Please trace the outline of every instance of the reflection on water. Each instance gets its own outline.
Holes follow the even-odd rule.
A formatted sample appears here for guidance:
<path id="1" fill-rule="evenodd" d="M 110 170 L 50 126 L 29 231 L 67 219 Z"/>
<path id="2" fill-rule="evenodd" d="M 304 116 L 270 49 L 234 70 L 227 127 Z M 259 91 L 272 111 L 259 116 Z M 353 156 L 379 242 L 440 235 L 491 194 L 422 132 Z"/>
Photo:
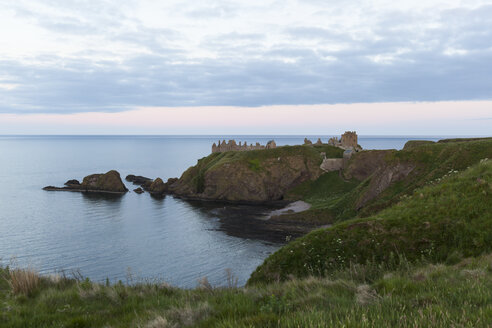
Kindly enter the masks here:
<path id="1" fill-rule="evenodd" d="M 92 203 L 99 204 L 103 202 L 107 203 L 111 203 L 120 204 L 124 195 L 124 194 L 101 193 L 93 192 L 80 192 L 83 196 L 83 200 L 89 203 Z"/>

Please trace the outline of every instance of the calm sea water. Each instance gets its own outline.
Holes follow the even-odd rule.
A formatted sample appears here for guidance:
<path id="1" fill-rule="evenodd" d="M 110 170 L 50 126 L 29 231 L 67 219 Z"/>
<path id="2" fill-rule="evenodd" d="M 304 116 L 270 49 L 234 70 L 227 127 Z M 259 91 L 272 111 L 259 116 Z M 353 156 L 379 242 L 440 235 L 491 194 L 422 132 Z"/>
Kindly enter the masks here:
<path id="1" fill-rule="evenodd" d="M 225 270 L 229 268 L 238 279 L 240 284 L 244 284 L 253 270 L 269 255 L 283 244 L 277 237 L 263 232 L 255 224 L 255 218 L 268 208 L 189 202 L 171 197 L 156 199 L 146 194 L 139 195 L 131 192 L 121 197 L 112 197 L 66 192 L 48 192 L 41 189 L 47 185 L 62 186 L 65 181 L 74 178 L 81 180 L 85 175 L 117 169 L 123 177 L 130 174 L 164 178 L 177 177 L 200 158 L 210 154 L 211 145 L 219 137 L 176 136 L 0 136 L 0 262 L 4 265 L 12 262 L 23 267 L 29 265 L 46 274 L 64 271 L 79 270 L 81 274 L 94 280 L 126 281 L 131 276 L 141 279 L 160 279 L 181 287 L 195 287 L 198 279 L 206 276 L 213 285 L 224 285 L 226 276 Z M 367 149 L 402 148 L 405 142 L 416 137 L 373 137 L 360 137 L 360 144 Z M 278 145 L 301 144 L 304 136 L 227 136 L 221 138 L 264 143 L 274 138 Z M 125 181 L 129 190 L 136 188 Z M 426 140 L 438 140 L 440 137 L 430 137 Z M 313 142 L 319 136 L 312 136 Z"/>

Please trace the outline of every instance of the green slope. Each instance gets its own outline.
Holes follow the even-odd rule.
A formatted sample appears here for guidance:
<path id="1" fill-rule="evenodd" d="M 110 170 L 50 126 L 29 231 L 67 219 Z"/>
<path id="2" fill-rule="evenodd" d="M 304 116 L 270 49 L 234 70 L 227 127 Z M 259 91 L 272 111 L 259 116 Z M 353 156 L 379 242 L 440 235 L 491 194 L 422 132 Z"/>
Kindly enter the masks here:
<path id="1" fill-rule="evenodd" d="M 290 243 L 272 255 L 252 274 L 249 283 L 268 282 L 287 279 L 289 276 L 304 277 L 312 275 L 323 276 L 355 263 L 384 263 L 391 266 L 397 266 L 402 257 L 412 262 L 424 259 L 434 262 L 446 260 L 452 253 L 460 253 L 466 256 L 475 256 L 492 249 L 492 162 L 483 159 L 480 163 L 460 173 L 452 172 L 434 184 L 418 189 L 410 196 L 403 197 L 399 203 L 368 218 L 347 221 L 326 229 L 317 230 Z"/>
<path id="2" fill-rule="evenodd" d="M 288 195 L 290 199 L 301 199 L 313 205 L 312 210 L 282 218 L 306 222 L 329 223 L 360 217 L 366 217 L 392 205 L 401 198 L 412 194 L 415 189 L 422 187 L 432 181 L 437 181 L 449 172 L 456 170 L 463 170 L 484 158 L 492 158 L 492 138 L 483 138 L 481 139 L 463 139 L 443 140 L 437 143 L 427 142 L 409 142 L 409 147 L 399 151 L 394 150 L 382 151 L 364 151 L 353 156 L 344 172 L 345 178 L 334 173 L 323 174 L 317 181 L 308 181 L 290 191 Z M 369 171 L 374 172 L 381 168 L 399 167 L 397 165 L 406 165 L 414 167 L 410 174 L 402 179 L 393 183 L 382 192 L 359 208 L 357 206 L 366 195 L 371 192 L 371 183 L 378 178 L 377 174 L 369 175 L 359 181 L 350 175 L 355 175 L 367 165 Z"/>

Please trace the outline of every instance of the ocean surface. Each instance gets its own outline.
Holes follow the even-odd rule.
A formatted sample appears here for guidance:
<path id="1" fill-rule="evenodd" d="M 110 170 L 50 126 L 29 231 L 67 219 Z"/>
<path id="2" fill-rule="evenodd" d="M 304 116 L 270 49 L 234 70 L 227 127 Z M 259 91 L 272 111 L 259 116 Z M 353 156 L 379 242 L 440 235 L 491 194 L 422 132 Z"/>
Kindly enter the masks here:
<path id="1" fill-rule="evenodd" d="M 31 266 L 44 275 L 63 271 L 69 275 L 76 272 L 95 281 L 121 281 L 125 283 L 153 280 L 162 280 L 179 287 L 195 287 L 199 278 L 207 277 L 212 285 L 220 286 L 226 284 L 226 269 L 230 269 L 240 285 L 244 284 L 251 273 L 270 254 L 282 246 L 283 240 L 255 226 L 255 219 L 272 209 L 264 207 L 236 206 L 224 204 L 189 202 L 168 196 L 162 199 L 151 198 L 147 192 L 141 195 L 131 192 L 119 197 L 67 192 L 48 192 L 41 189 L 48 185 L 63 186 L 64 182 L 74 178 L 81 181 L 84 176 L 94 173 L 103 173 L 113 169 L 119 171 L 123 179 L 129 174 L 164 178 L 179 177 L 183 171 L 210 153 L 212 143 L 220 138 L 213 136 L 0 136 L 0 265 Z M 413 139 L 439 140 L 443 137 L 394 137 L 360 136 L 359 143 L 364 149 L 401 149 L 406 141 Z M 302 144 L 304 136 L 222 136 L 220 139 L 265 143 L 273 138 L 279 146 Z M 320 137 L 326 142 L 330 136 L 311 136 L 313 143 Z M 124 180 L 129 190 L 137 188 Z"/>

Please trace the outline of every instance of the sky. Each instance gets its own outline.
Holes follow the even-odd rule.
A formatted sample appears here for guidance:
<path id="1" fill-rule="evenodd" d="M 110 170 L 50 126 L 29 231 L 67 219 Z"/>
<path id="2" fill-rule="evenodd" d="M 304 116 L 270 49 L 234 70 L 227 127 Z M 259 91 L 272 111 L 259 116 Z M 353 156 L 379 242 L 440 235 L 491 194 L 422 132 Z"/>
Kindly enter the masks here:
<path id="1" fill-rule="evenodd" d="M 0 134 L 282 134 L 332 134 L 355 129 L 364 134 L 492 135 L 492 0 L 417 0 L 411 1 L 365 0 L 252 0 L 244 1 L 222 0 L 201 1 L 175 0 L 157 1 L 75 0 L 0 0 Z"/>

